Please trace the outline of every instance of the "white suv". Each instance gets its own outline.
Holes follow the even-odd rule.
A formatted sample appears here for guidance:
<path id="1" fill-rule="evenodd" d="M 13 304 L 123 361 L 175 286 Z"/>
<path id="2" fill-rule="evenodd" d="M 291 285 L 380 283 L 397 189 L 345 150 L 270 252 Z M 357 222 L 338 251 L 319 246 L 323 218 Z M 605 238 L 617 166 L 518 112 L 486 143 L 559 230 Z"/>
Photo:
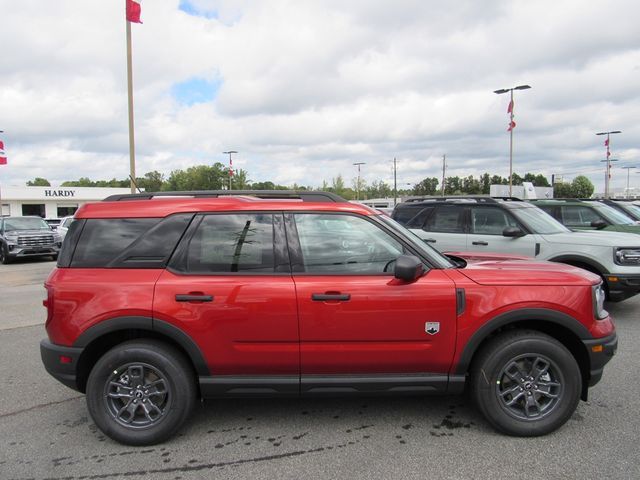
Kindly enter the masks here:
<path id="1" fill-rule="evenodd" d="M 540 259 L 570 264 L 598 274 L 603 278 L 609 301 L 620 301 L 640 293 L 640 236 L 628 233 L 597 231 L 571 231 L 537 207 L 527 202 L 480 197 L 426 197 L 410 199 L 395 207 L 392 217 L 430 244 L 442 252 L 482 252 L 523 255 Z"/>

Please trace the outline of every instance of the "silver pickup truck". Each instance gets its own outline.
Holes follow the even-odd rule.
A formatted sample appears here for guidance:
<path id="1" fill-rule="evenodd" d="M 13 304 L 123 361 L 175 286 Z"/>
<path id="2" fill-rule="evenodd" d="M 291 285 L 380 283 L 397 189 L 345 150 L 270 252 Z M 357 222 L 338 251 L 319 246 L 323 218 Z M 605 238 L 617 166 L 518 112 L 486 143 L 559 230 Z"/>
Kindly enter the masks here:
<path id="1" fill-rule="evenodd" d="M 60 235 L 53 231 L 49 225 L 40 217 L 2 217 L 0 220 L 0 263 L 7 264 L 18 258 L 42 256 L 49 256 L 56 260 L 58 256 L 62 242 Z"/>

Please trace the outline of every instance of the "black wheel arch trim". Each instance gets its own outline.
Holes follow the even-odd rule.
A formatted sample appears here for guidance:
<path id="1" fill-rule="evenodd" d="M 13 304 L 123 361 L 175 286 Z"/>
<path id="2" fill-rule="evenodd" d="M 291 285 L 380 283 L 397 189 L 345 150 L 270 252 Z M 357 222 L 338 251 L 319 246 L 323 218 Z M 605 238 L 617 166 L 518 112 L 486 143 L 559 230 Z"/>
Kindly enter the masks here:
<path id="1" fill-rule="evenodd" d="M 550 261 L 560 263 L 581 263 L 589 266 L 595 269 L 598 273 L 602 275 L 610 273 L 608 269 L 598 262 L 592 259 L 574 255 L 562 255 L 557 257 L 551 258 L 547 261 Z"/>
<path id="2" fill-rule="evenodd" d="M 177 327 L 167 322 L 149 317 L 139 316 L 129 316 L 127 317 L 118 317 L 103 321 L 89 328 L 80 335 L 74 343 L 72 347 L 80 347 L 84 348 L 94 341 L 105 335 L 119 331 L 134 330 L 150 331 L 164 335 L 173 341 L 185 351 L 193 364 L 198 375 L 210 375 L 210 371 L 205 360 L 204 356 L 196 343 L 190 337 Z"/>
<path id="3" fill-rule="evenodd" d="M 474 333 L 465 346 L 454 373 L 459 375 L 467 372 L 471 363 L 472 358 L 485 339 L 491 334 L 500 328 L 509 325 L 516 324 L 520 322 L 535 321 L 545 322 L 561 326 L 572 332 L 578 338 L 582 340 L 589 340 L 593 338 L 587 328 L 582 325 L 579 321 L 569 315 L 553 310 L 547 309 L 527 308 L 512 311 L 501 314 L 495 317 L 486 323 Z"/>

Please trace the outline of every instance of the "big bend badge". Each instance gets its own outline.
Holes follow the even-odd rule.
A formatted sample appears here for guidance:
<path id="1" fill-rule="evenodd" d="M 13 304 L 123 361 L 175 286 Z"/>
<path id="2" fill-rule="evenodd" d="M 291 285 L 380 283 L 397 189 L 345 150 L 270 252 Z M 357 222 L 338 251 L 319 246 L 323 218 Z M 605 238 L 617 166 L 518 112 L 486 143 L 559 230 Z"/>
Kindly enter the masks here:
<path id="1" fill-rule="evenodd" d="M 425 327 L 425 332 L 430 335 L 434 335 L 438 333 L 440 328 L 440 322 L 426 322 Z"/>

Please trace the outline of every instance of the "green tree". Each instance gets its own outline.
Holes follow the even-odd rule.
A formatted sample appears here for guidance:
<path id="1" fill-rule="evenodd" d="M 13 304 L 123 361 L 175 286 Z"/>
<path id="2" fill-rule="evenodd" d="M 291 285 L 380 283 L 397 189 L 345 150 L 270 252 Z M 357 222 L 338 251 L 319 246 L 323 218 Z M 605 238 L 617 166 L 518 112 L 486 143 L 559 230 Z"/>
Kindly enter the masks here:
<path id="1" fill-rule="evenodd" d="M 556 183 L 553 188 L 554 190 L 554 198 L 573 198 L 572 186 L 568 183 Z"/>
<path id="2" fill-rule="evenodd" d="M 571 191 L 573 198 L 590 198 L 593 193 L 595 187 L 591 181 L 586 177 L 581 175 L 574 178 L 571 184 Z"/>
<path id="3" fill-rule="evenodd" d="M 436 195 L 438 192 L 438 186 L 439 182 L 436 177 L 427 177 L 413 187 L 413 195 Z"/>
<path id="4" fill-rule="evenodd" d="M 165 179 L 163 174 L 157 171 L 152 171 L 144 174 L 143 178 L 136 178 L 136 183 L 139 188 L 147 192 L 158 192 L 162 190 L 165 182 Z"/>
<path id="5" fill-rule="evenodd" d="M 61 182 L 61 186 L 66 187 L 92 187 L 96 186 L 94 182 L 88 178 L 86 177 L 82 177 L 78 180 L 74 181 L 66 181 L 62 183 Z"/>
<path id="6" fill-rule="evenodd" d="M 491 178 L 489 174 L 490 173 L 484 173 L 481 177 L 480 181 L 481 187 L 481 193 L 485 195 L 489 195 L 490 193 Z"/>
<path id="7" fill-rule="evenodd" d="M 51 186 L 50 182 L 46 179 L 40 177 L 36 177 L 33 181 L 27 181 L 26 184 L 28 186 Z"/>

